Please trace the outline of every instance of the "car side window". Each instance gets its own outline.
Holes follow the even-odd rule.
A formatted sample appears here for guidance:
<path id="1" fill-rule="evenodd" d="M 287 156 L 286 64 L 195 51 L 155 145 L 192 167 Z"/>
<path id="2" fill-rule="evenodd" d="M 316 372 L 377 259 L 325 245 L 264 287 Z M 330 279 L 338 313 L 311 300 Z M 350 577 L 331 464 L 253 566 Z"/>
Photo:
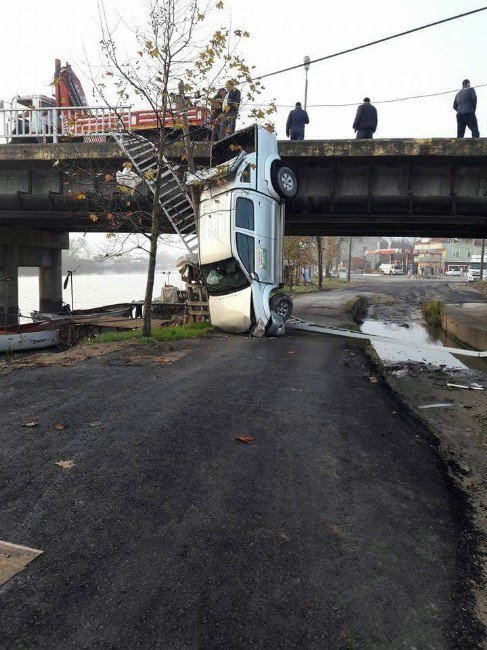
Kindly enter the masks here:
<path id="1" fill-rule="evenodd" d="M 254 230 L 254 206 L 253 201 L 248 199 L 239 197 L 236 202 L 236 220 L 235 224 L 237 228 L 241 228 L 249 230 Z"/>
<path id="2" fill-rule="evenodd" d="M 255 241 L 254 237 L 241 233 L 237 233 L 236 236 L 237 251 L 242 263 L 248 272 L 251 273 L 255 271 Z"/>

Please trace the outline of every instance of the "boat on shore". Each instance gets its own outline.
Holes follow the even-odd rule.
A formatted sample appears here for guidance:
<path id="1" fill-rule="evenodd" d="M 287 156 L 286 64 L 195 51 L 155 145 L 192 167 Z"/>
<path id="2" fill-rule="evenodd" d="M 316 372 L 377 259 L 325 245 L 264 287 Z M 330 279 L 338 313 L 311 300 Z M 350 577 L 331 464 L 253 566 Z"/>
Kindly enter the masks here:
<path id="1" fill-rule="evenodd" d="M 87 309 L 82 309 L 72 310 L 68 309 L 62 312 L 55 313 L 32 311 L 31 316 L 34 322 L 53 321 L 59 322 L 73 320 L 80 321 L 105 316 L 131 318 L 134 305 L 130 303 L 121 303 L 117 304 L 104 306 Z"/>
<path id="2" fill-rule="evenodd" d="M 5 329 L 4 327 L 0 329 L 0 353 L 35 350 L 57 346 L 59 343 L 59 336 L 60 330 L 50 322 L 40 322 L 38 323 L 33 323 L 9 326 Z"/>

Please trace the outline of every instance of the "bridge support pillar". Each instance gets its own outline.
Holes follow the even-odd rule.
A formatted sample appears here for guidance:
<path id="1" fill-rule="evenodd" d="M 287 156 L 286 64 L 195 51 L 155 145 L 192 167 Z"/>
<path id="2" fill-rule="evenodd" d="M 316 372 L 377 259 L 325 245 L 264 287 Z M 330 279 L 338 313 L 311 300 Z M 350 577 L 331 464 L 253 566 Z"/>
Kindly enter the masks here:
<path id="1" fill-rule="evenodd" d="M 19 308 L 18 303 L 18 270 L 19 250 L 17 246 L 11 247 L 0 247 L 0 329 L 4 327 L 5 322 L 9 325 L 17 324 Z"/>
<path id="2" fill-rule="evenodd" d="M 39 279 L 40 311 L 62 311 L 62 250 L 69 249 L 69 237 L 67 233 L 37 230 L 25 230 L 10 228 L 0 228 L 0 329 L 5 323 L 5 304 L 7 304 L 7 320 L 9 324 L 18 324 L 18 267 L 34 267 L 39 268 Z M 9 280 L 5 286 L 4 278 Z"/>
<path id="3" fill-rule="evenodd" d="M 62 311 L 63 302 L 62 285 L 62 253 L 60 249 L 50 249 L 51 262 L 50 266 L 44 267 L 39 267 L 39 310 L 42 312 L 58 312 Z"/>

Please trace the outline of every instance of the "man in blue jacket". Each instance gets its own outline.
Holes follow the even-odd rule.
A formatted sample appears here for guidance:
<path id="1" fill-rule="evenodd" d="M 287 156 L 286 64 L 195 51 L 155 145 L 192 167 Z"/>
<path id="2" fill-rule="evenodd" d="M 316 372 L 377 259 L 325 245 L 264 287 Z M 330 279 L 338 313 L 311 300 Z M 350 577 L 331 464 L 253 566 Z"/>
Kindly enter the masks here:
<path id="1" fill-rule="evenodd" d="M 356 132 L 356 139 L 372 139 L 377 128 L 378 118 L 377 110 L 370 102 L 370 98 L 365 97 L 362 104 L 358 107 L 353 125 L 353 128 Z"/>
<path id="2" fill-rule="evenodd" d="M 290 111 L 286 125 L 286 135 L 292 140 L 304 140 L 305 129 L 305 125 L 309 124 L 309 117 L 307 111 L 303 110 L 300 102 L 297 102 L 294 109 Z"/>
<path id="3" fill-rule="evenodd" d="M 466 78 L 462 84 L 462 89 L 456 94 L 453 107 L 457 114 L 457 137 L 463 139 L 467 125 L 471 131 L 473 139 L 480 137 L 476 115 L 477 97 L 475 89 L 470 86 L 470 81 Z"/>

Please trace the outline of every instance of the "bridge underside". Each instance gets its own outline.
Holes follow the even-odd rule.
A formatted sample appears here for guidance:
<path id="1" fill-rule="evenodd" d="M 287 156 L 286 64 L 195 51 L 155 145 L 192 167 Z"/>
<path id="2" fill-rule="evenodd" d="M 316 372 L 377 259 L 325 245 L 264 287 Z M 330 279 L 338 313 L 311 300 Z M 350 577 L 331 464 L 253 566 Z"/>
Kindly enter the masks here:
<path id="1" fill-rule="evenodd" d="M 298 179 L 298 195 L 286 204 L 286 234 L 291 235 L 381 235 L 475 237 L 487 237 L 487 139 L 434 139 L 430 140 L 348 140 L 279 142 L 279 150 L 283 161 L 295 171 Z M 147 220 L 148 205 L 119 193 L 113 177 L 124 161 L 120 150 L 116 144 L 65 143 L 58 145 L 6 145 L 0 148 L 0 227 L 68 232 L 129 232 L 140 229 L 142 220 Z M 197 161 L 203 165 L 208 163 L 208 144 L 196 143 L 195 153 Z M 170 156 L 179 160 L 183 150 L 175 146 Z M 171 232 L 169 225 L 161 220 L 162 231 Z M 130 218 L 117 218 L 125 212 Z"/>

